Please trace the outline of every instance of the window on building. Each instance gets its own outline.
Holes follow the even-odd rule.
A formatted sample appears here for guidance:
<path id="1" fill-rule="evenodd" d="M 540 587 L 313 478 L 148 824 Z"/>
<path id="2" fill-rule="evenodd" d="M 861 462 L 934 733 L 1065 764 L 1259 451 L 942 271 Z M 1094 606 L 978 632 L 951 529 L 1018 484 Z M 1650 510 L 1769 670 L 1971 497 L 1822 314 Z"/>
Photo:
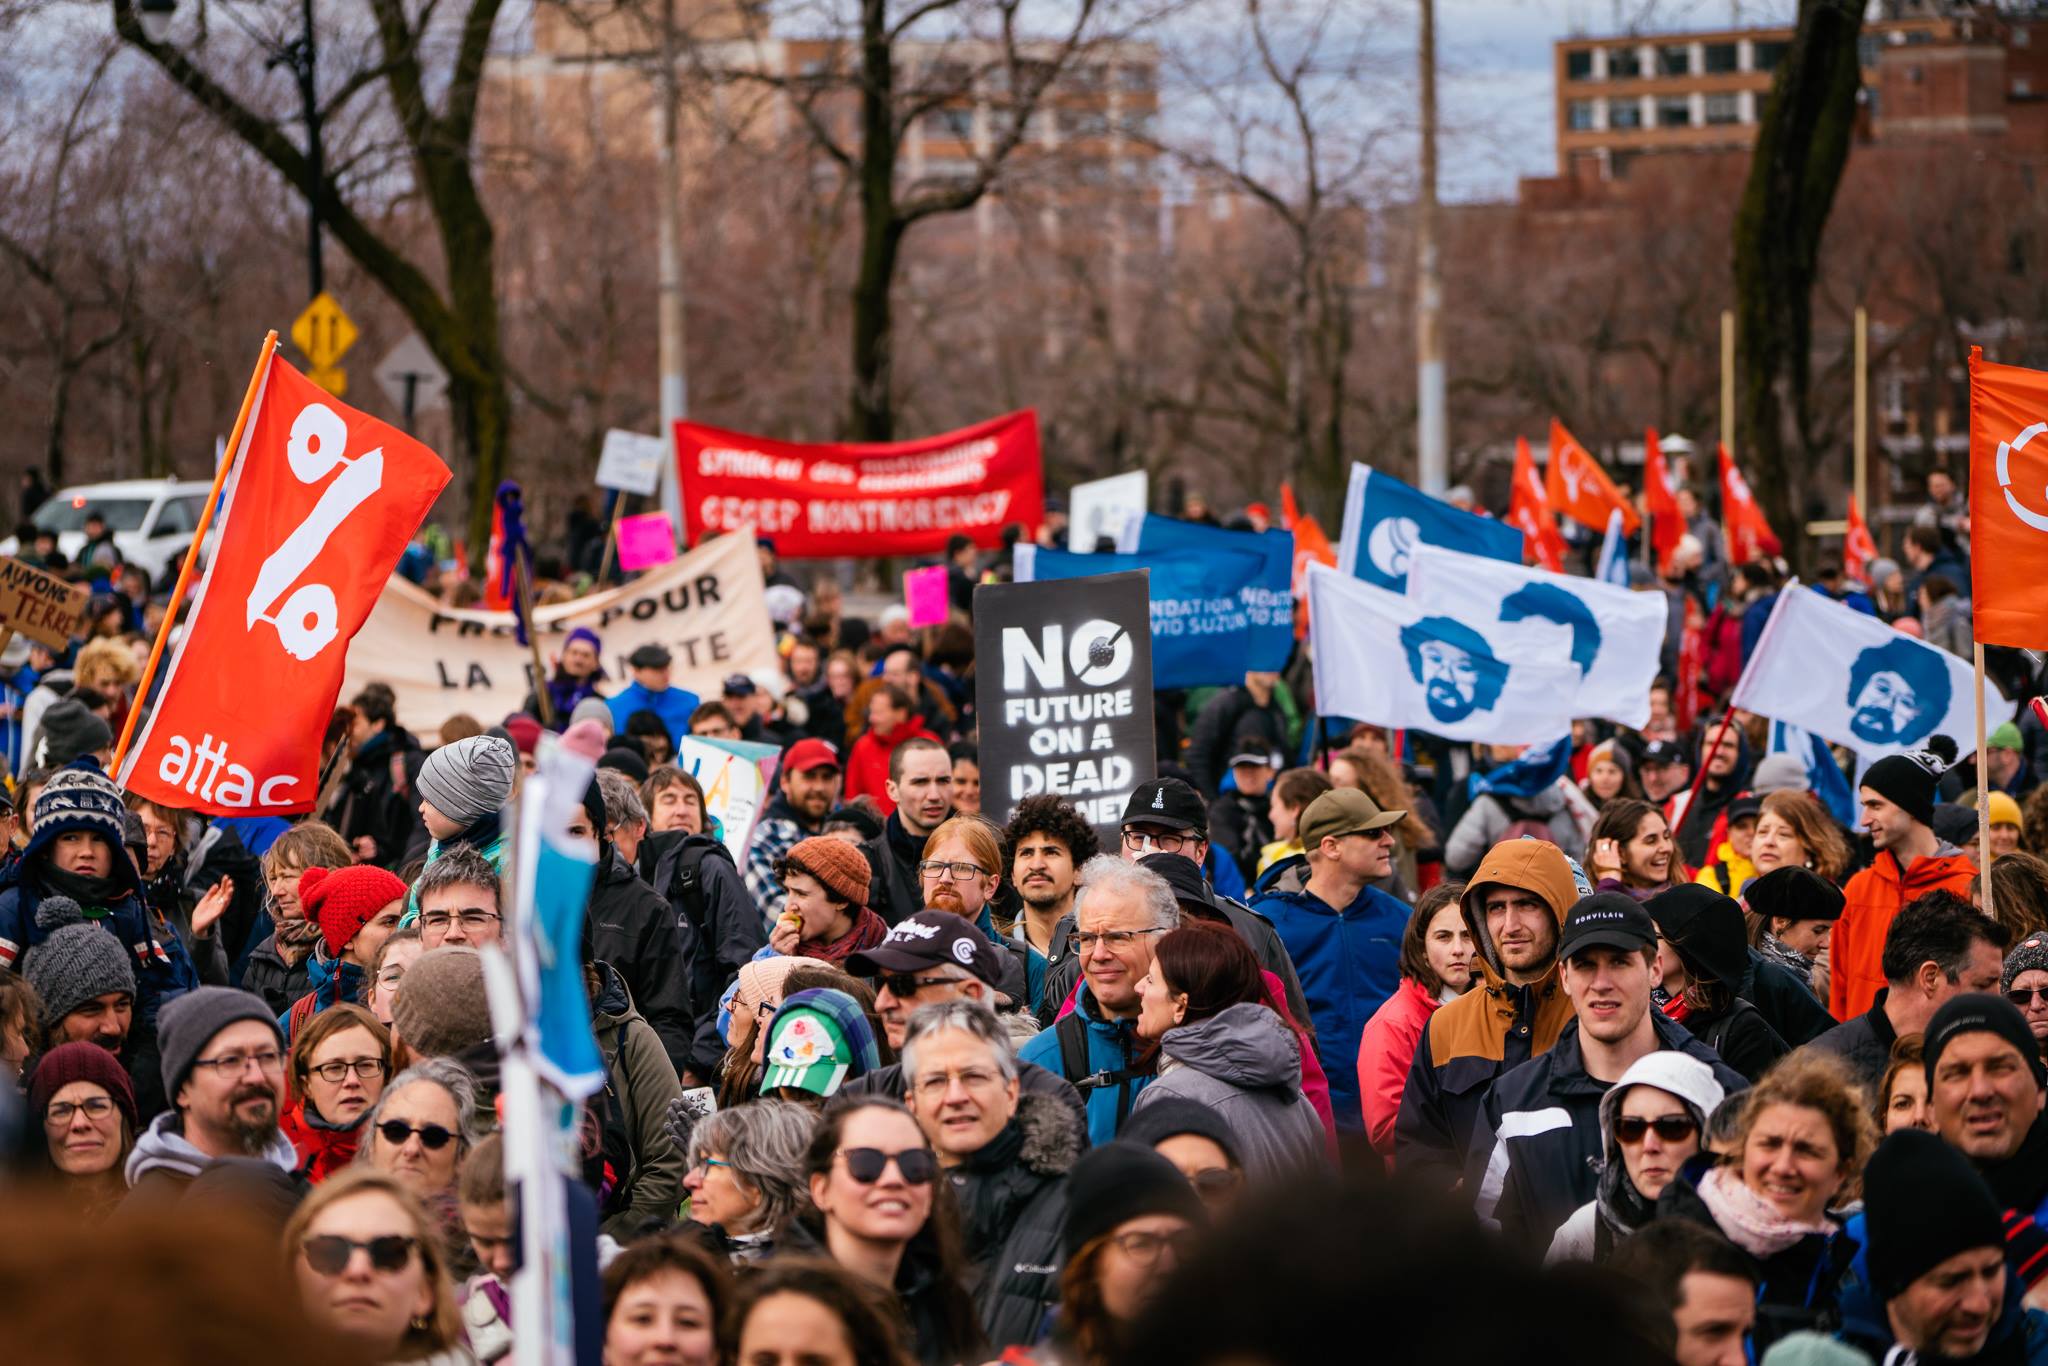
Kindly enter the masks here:
<path id="1" fill-rule="evenodd" d="M 1789 43 L 1782 41 L 1759 41 L 1754 44 L 1753 53 L 1754 70 L 1761 72 L 1773 72 L 1781 62 L 1789 48 Z"/>
<path id="2" fill-rule="evenodd" d="M 1596 128 L 1595 105 L 1593 101 L 1585 100 L 1578 100 L 1567 103 L 1567 127 L 1573 131 L 1588 131 Z"/>
<path id="3" fill-rule="evenodd" d="M 1876 36 L 1866 30 L 1858 39 L 1858 52 L 1859 64 L 1866 68 L 1876 65 L 1879 53 L 1879 41 Z"/>
<path id="4" fill-rule="evenodd" d="M 2011 97 L 2018 99 L 2028 98 L 2032 95 L 2031 82 L 2027 76 L 2014 76 L 2011 85 Z"/>
<path id="5" fill-rule="evenodd" d="M 1691 50 L 1688 44 L 1661 45 L 1658 49 L 1658 67 L 1661 74 L 1668 76 L 1683 76 L 1691 74 Z"/>
<path id="6" fill-rule="evenodd" d="M 1705 96 L 1704 122 L 1709 125 L 1723 125 L 1734 124 L 1740 121 L 1740 106 L 1738 96 L 1734 93 L 1715 93 Z"/>
<path id="7" fill-rule="evenodd" d="M 1584 81 L 1591 80 L 1593 76 L 1593 52 L 1589 49 L 1570 49 L 1566 54 L 1566 76 L 1569 81 Z"/>
<path id="8" fill-rule="evenodd" d="M 1639 49 L 1633 46 L 1608 49 L 1607 58 L 1608 75 L 1612 79 L 1630 79 L 1642 75 Z"/>
<path id="9" fill-rule="evenodd" d="M 1625 179 L 1637 158 L 1638 154 L 1629 152 L 1616 151 L 1610 155 L 1608 166 L 1608 174 L 1611 179 Z"/>
<path id="10" fill-rule="evenodd" d="M 2011 46 L 2018 48 L 2030 47 L 2030 29 L 2023 24 L 2014 26 L 2011 33 Z"/>
<path id="11" fill-rule="evenodd" d="M 1608 127 L 1612 129 L 1633 129 L 1642 127 L 1642 114 L 1640 101 L 1634 98 L 1609 99 L 1607 110 Z"/>
<path id="12" fill-rule="evenodd" d="M 952 141 L 972 141 L 974 134 L 974 111 L 970 108 L 943 108 L 929 112 L 925 119 L 924 128 L 925 135 L 930 138 Z"/>
<path id="13" fill-rule="evenodd" d="M 1739 51 L 1737 43 L 1710 43 L 1703 46 L 1704 72 L 1711 74 L 1724 74 L 1739 71 Z"/>
<path id="14" fill-rule="evenodd" d="M 1659 127 L 1666 128 L 1686 127 L 1692 125 L 1691 100 L 1684 96 L 1666 96 L 1659 99 L 1657 107 L 1657 122 Z"/>

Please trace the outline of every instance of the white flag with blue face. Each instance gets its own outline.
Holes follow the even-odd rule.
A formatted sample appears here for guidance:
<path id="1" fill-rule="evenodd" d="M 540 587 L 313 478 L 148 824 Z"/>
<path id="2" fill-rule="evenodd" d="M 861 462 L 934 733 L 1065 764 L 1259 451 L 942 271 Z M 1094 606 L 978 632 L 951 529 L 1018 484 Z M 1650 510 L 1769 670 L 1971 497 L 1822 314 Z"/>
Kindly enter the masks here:
<path id="1" fill-rule="evenodd" d="M 1946 734 L 1961 751 L 1969 749 L 1976 733 L 1973 666 L 1946 651 L 1898 632 L 1879 620 L 1795 583 L 1783 589 L 1730 701 L 1733 706 L 1802 727 L 1834 743 L 1853 748 L 1867 758 L 1923 747 L 1932 734 Z M 2016 708 L 1987 681 L 1982 695 L 1987 728 L 2012 718 Z"/>
<path id="2" fill-rule="evenodd" d="M 1524 537 L 1519 527 L 1458 509 L 1382 472 L 1354 462 L 1351 468 L 1337 555 L 1338 569 L 1396 594 L 1405 590 L 1411 553 L 1417 545 L 1430 544 L 1519 565 L 1523 559 Z"/>
<path id="3" fill-rule="evenodd" d="M 1662 593 L 1638 593 L 1589 578 L 1560 574 L 1422 545 L 1411 554 L 1407 597 L 1422 609 L 1455 619 L 1495 637 L 1513 661 L 1569 661 L 1575 675 L 1565 700 L 1572 716 L 1604 718 L 1637 728 L 1649 720 L 1648 694 L 1659 668 L 1668 617 L 1668 602 Z"/>
<path id="4" fill-rule="evenodd" d="M 1315 565 L 1309 571 L 1310 632 L 1318 713 L 1398 728 L 1420 729 L 1449 739 L 1506 744 L 1543 743 L 1569 731 L 1579 670 L 1567 660 L 1514 657 L 1493 629 L 1481 629 L 1333 569 Z"/>

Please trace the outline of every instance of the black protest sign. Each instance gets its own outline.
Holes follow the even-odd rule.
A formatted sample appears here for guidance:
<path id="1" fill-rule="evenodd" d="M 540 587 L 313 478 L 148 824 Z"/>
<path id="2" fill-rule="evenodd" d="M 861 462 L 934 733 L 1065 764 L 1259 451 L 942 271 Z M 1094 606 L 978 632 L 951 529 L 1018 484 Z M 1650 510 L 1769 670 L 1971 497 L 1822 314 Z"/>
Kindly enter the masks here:
<path id="1" fill-rule="evenodd" d="M 1089 823 L 1114 835 L 1131 790 L 1154 776 L 1152 650 L 1147 573 L 1139 571 L 1046 582 L 982 585 L 974 591 L 977 696 L 984 811 L 1004 822 L 1023 798 L 1046 793 L 1068 798 Z"/>

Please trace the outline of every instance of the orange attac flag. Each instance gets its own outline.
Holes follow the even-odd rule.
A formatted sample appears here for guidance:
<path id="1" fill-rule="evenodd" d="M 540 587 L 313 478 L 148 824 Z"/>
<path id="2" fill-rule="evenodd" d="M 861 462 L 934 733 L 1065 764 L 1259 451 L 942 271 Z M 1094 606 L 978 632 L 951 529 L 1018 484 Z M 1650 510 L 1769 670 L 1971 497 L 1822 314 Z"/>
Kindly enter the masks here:
<path id="1" fill-rule="evenodd" d="M 1854 581 L 1869 586 L 1868 563 L 1878 557 L 1878 548 L 1864 518 L 1860 505 L 1852 493 L 1848 504 L 1847 529 L 1844 545 L 1844 572 Z"/>
<path id="2" fill-rule="evenodd" d="M 1336 566 L 1336 553 L 1316 518 L 1300 513 L 1291 482 L 1281 484 L 1281 528 L 1293 532 L 1295 547 L 1292 578 L 1296 607 L 1296 639 L 1305 639 L 1308 627 L 1306 581 L 1308 565 L 1313 562 L 1332 567 Z"/>
<path id="3" fill-rule="evenodd" d="M 2048 373 L 1985 362 L 1975 346 L 1970 356 L 1970 519 L 1974 638 L 1980 643 L 2037 649 L 2048 646 L 2048 594 L 2041 585 L 2048 580 Z"/>
<path id="4" fill-rule="evenodd" d="M 1587 528 L 1604 533 L 1612 510 L 1622 510 L 1624 535 L 1634 535 L 1641 519 L 1587 450 L 1554 418 L 1550 427 L 1546 496 L 1553 512 L 1571 518 Z"/>
<path id="5" fill-rule="evenodd" d="M 1555 522 L 1543 479 L 1538 474 L 1528 443 L 1518 435 L 1507 520 L 1523 532 L 1527 551 L 1541 568 L 1554 572 L 1563 572 L 1564 542 Z"/>
<path id="6" fill-rule="evenodd" d="M 1651 525 L 1651 540 L 1657 566 L 1661 570 L 1668 565 L 1669 557 L 1687 528 L 1677 502 L 1656 428 L 1648 428 L 1646 432 L 1644 475 L 1644 498 Z"/>
<path id="7" fill-rule="evenodd" d="M 1722 497 L 1722 516 L 1727 556 L 1732 566 L 1779 554 L 1783 546 L 1770 528 L 1746 481 L 1737 467 L 1725 445 L 1717 445 Z"/>

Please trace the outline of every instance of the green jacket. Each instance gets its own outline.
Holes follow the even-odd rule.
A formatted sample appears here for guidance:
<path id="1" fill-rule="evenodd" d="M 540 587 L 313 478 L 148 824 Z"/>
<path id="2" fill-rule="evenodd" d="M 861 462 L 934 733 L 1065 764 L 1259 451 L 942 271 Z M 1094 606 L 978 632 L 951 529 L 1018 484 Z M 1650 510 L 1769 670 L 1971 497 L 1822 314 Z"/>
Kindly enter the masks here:
<path id="1" fill-rule="evenodd" d="M 669 1102 L 682 1094 L 679 1078 L 658 1035 L 634 1007 L 622 977 L 606 963 L 593 964 L 600 982 L 592 1007 L 594 1033 L 606 1068 L 606 1093 L 592 1097 L 589 1105 L 615 1111 L 622 1119 L 633 1156 L 631 1170 L 621 1174 L 625 1203 L 610 1202 L 616 1211 L 602 1222 L 600 1231 L 624 1242 L 637 1235 L 648 1220 L 672 1223 L 681 1203 L 685 1156 L 674 1144 L 665 1125 Z"/>

